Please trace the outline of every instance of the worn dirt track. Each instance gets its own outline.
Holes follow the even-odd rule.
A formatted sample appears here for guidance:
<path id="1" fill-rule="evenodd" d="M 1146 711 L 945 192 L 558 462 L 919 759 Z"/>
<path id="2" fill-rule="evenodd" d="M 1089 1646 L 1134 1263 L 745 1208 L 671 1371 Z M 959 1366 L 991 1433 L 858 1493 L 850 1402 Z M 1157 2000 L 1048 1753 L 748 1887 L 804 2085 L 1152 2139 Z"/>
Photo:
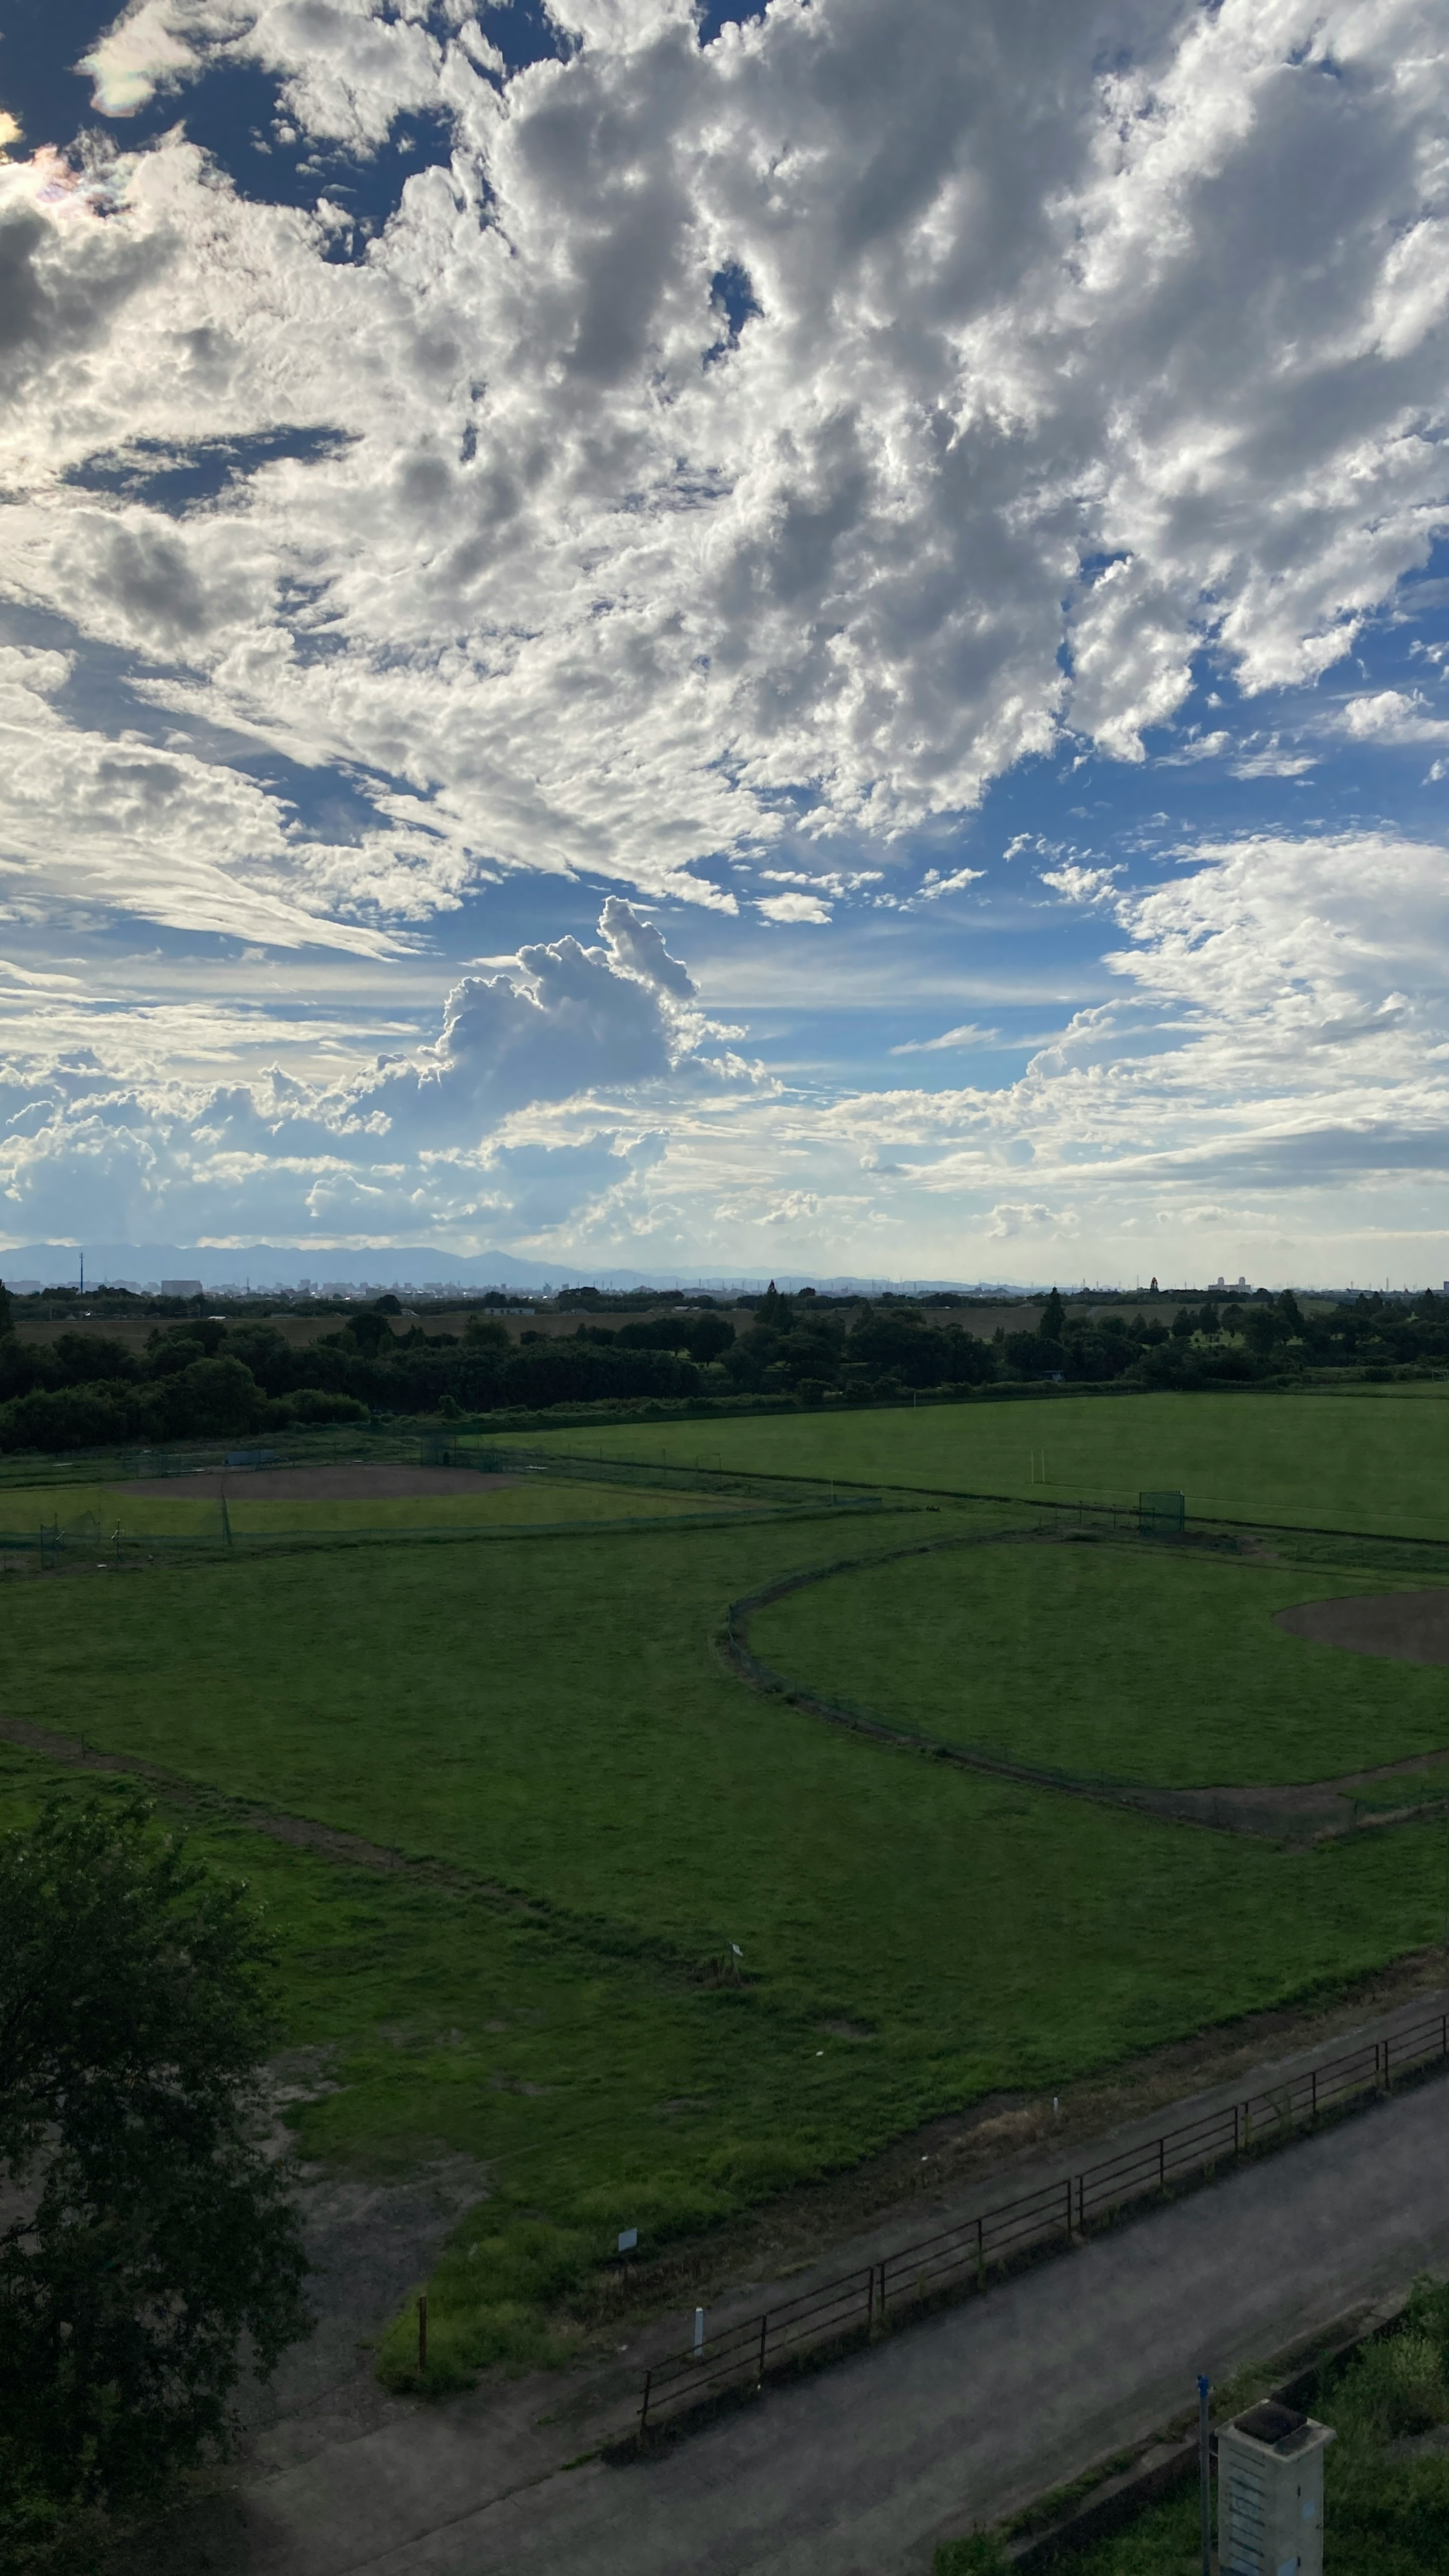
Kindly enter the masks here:
<path id="1" fill-rule="evenodd" d="M 1274 1613 L 1275 1625 L 1305 1640 L 1379 1658 L 1438 1665 L 1449 1665 L 1449 1587 L 1321 1599 L 1287 1607 Z"/>
<path id="2" fill-rule="evenodd" d="M 520 1479 L 473 1470 L 399 1462 L 356 1462 L 314 1466 L 216 1470 L 137 1480 L 128 1484 L 127 1492 L 156 1499 L 216 1499 L 270 1501 L 358 1501 L 476 1493 L 515 1485 Z"/>

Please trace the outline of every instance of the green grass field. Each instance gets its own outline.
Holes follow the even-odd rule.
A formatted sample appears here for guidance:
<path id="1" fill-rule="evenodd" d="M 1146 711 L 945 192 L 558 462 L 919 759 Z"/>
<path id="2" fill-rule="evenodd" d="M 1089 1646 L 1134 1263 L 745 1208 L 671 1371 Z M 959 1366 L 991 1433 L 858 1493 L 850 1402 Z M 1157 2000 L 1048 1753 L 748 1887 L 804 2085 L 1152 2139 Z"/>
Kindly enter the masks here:
<path id="1" fill-rule="evenodd" d="M 791 1682 L 946 1740 L 1073 1772 L 1174 1786 L 1314 1781 L 1449 1745 L 1449 1699 L 1442 1670 L 1363 1657 L 1296 1637 L 1273 1624 L 1276 1609 L 1332 1593 L 1388 1589 L 1384 1576 L 1348 1577 L 1132 1546 L 1066 1545 L 960 1549 L 861 1568 L 772 1602 L 751 1620 L 753 1650 Z"/>
<path id="2" fill-rule="evenodd" d="M 480 1540 L 213 1558 L 0 1582 L 0 1709 L 241 1803 L 198 1810 L 206 1847 L 254 1885 L 277 1931 L 290 2042 L 325 2052 L 335 2086 L 295 2112 L 306 2152 L 367 2170 L 402 2171 L 445 2147 L 480 2159 L 491 2191 L 433 2281 L 432 2384 L 494 2358 L 545 2354 L 560 2306 L 582 2313 L 618 2227 L 637 2224 L 649 2252 L 814 2175 L 848 2168 L 933 2117 L 998 2091 L 1060 2091 L 1157 2043 L 1340 1986 L 1441 1935 L 1446 1888 L 1442 1819 L 1293 1852 L 942 1766 L 853 1737 L 742 1685 L 717 1649 L 724 1605 L 785 1573 L 923 1539 L 1033 1525 L 1031 1510 L 962 1504 L 689 1527 L 701 1498 L 544 1480 L 465 1497 Z M 829 1580 L 758 1614 L 758 1648 L 794 1678 L 937 1732 L 1067 1767 L 1173 1782 L 1308 1778 L 1446 1743 L 1441 1675 L 1309 1647 L 1271 1627 L 1274 1606 L 1355 1585 L 1358 1577 L 1105 1546 L 959 1549 Z M 623 1454 L 731 1463 L 908 1486 L 975 1474 L 984 1440 L 1042 1444 L 1044 1420 L 1064 1421 L 1115 1479 L 1191 1483 L 1190 1449 L 1258 1509 L 1271 1463 L 1283 1511 L 1308 1516 L 1313 1449 L 1327 1518 L 1369 1489 L 1380 1424 L 1413 1446 L 1400 1494 L 1436 1492 L 1439 1409 L 1345 1399 L 1181 1399 L 787 1418 L 614 1435 Z M 289 1814 L 361 1835 L 416 1865 L 372 1871 L 257 1832 L 253 1815 Z M 117 1794 L 0 1743 L 0 1808 L 13 1820 L 45 1793 Z M 65 1492 L 61 1519 L 119 1508 L 115 1487 Z M 400 1539 L 445 1508 L 431 1496 L 396 1509 Z M 745 1983 L 719 1981 L 732 1941 L 744 1951 Z M 215 1506 L 165 1496 L 151 1510 L 209 1513 Z M 620 1527 L 657 1502 L 656 1527 Z M 405 2336 L 387 2366 L 407 2382 Z"/>
<path id="3" fill-rule="evenodd" d="M 369 1873 L 263 1839 L 241 1821 L 204 1828 L 215 1850 L 263 1893 L 280 1937 L 292 2041 L 334 2048 L 340 2087 L 297 2115 L 308 2152 L 394 2170 L 447 2144 L 490 2165 L 486 2263 L 462 2250 L 440 2277 L 434 2378 L 495 2355 L 542 2350 L 543 2312 L 634 2223 L 654 2247 L 808 2175 L 848 2166 L 927 2118 L 1002 2088 L 1058 2089 L 1151 2044 L 1343 1982 L 1438 1934 L 1444 1897 L 1443 1827 L 1428 1822 L 1299 1854 L 949 1770 L 868 1744 L 743 1688 L 714 1646 L 723 1604 L 784 1570 L 945 1530 L 942 1514 L 611 1532 L 432 1551 L 401 1547 L 7 1583 L 0 1646 L 0 1708 L 242 1799 L 352 1831 L 451 1873 Z M 37 1756 L 6 1751 L 0 1776 L 17 1813 L 48 1776 Z M 1212 1624 L 1215 1567 L 1158 1622 L 1169 1647 L 1185 1601 L 1202 1635 Z M 733 1940 L 744 1950 L 747 1983 L 720 1986 L 713 1972 Z"/>
<path id="4" fill-rule="evenodd" d="M 233 1533 L 278 1536 L 288 1533 L 356 1535 L 365 1531 L 532 1527 L 544 1524 L 740 1509 L 732 1499 L 597 1485 L 539 1475 L 502 1487 L 480 1483 L 476 1492 L 449 1492 L 416 1498 L 371 1496 L 361 1499 L 253 1500 L 241 1475 L 226 1500 Z M 39 1528 L 57 1523 L 71 1545 L 89 1532 L 106 1545 L 119 1527 L 124 1545 L 142 1545 L 147 1538 L 221 1538 L 222 1518 L 219 1500 L 187 1492 L 185 1478 L 177 1478 L 175 1493 L 145 1494 L 126 1484 L 0 1490 L 0 1551 L 10 1541 L 33 1541 Z"/>
<path id="5" fill-rule="evenodd" d="M 1055 1500 L 1083 1499 L 1134 1506 L 1142 1488 L 1180 1488 L 1193 1514 L 1449 1538 L 1449 1387 L 1347 1393 L 1094 1395 L 778 1415 L 519 1435 L 528 1446 L 676 1464 L 717 1461 L 729 1467 Z"/>

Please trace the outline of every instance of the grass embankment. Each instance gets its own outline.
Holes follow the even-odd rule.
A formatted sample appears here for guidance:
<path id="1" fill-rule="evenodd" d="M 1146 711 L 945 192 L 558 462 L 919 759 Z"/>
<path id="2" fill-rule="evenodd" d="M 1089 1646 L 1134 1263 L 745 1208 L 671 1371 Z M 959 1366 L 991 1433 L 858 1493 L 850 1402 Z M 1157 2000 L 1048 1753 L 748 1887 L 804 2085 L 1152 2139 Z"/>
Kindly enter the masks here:
<path id="1" fill-rule="evenodd" d="M 1313 2401 L 1312 2413 L 1337 2433 L 1324 2459 L 1324 2576 L 1441 2576 L 1449 2556 L 1449 2423 L 1449 2286 L 1419 2283 L 1400 2327 L 1339 2367 Z M 1201 2565 L 1198 2486 L 1195 2476 L 1120 2532 L 1096 2544 L 1052 2559 L 1059 2576 L 1197 2576 Z M 1007 2576 L 1010 2561 L 991 2535 L 981 2535 L 937 2549 L 933 2576 Z"/>
<path id="2" fill-rule="evenodd" d="M 1350 1577 L 1126 1544 L 966 1548 L 866 1567 L 802 1589 L 752 1615 L 753 1650 L 789 1681 L 824 1697 L 840 1697 L 930 1736 L 1069 1771 L 1172 1786 L 1314 1781 L 1446 1746 L 1449 1724 L 1443 1670 L 1371 1658 L 1302 1639 L 1274 1625 L 1275 1610 L 1327 1594 L 1395 1589 L 1394 1577 Z"/>
<path id="3" fill-rule="evenodd" d="M 594 1454 L 676 1464 L 718 1460 L 725 1466 L 1058 1501 L 1083 1499 L 1135 1507 L 1141 1489 L 1180 1488 L 1194 1515 L 1449 1538 L 1449 1484 L 1443 1469 L 1449 1442 L 1449 1389 L 1365 1390 L 1356 1393 L 1084 1395 L 804 1414 L 620 1427 L 523 1435 L 532 1448 L 587 1446 Z"/>
<path id="4" fill-rule="evenodd" d="M 440 1868 L 367 1873 L 226 1825 L 205 1828 L 266 1895 L 278 1931 L 293 2042 L 330 2048 L 338 2086 L 296 2113 L 307 2153 L 396 2170 L 447 2147 L 486 2161 L 494 2190 L 433 2282 L 430 2376 L 436 2386 L 499 2353 L 536 2354 L 558 2304 L 595 2314 L 616 2229 L 638 2224 L 647 2252 L 815 2174 L 850 2167 L 926 2119 L 1001 2089 L 1056 2088 L 1159 2042 L 1360 1976 L 1437 1934 L 1442 1914 L 1442 1830 L 1416 1826 L 1297 1856 L 903 1758 L 745 1690 L 712 1645 L 723 1604 L 784 1570 L 859 1549 L 864 1531 L 823 1521 L 589 1534 L 543 1544 L 227 1562 L 9 1587 L 0 1656 L 0 1708 L 244 1800 L 348 1830 Z M 744 1985 L 711 1982 L 732 1940 L 745 1951 Z M 7 1777 L 29 1794 L 45 1765 L 8 1753 Z M 876 1522 L 883 1540 L 908 1536 L 909 1518 Z M 407 2378 L 406 2339 L 392 2346 L 393 2375 Z"/>

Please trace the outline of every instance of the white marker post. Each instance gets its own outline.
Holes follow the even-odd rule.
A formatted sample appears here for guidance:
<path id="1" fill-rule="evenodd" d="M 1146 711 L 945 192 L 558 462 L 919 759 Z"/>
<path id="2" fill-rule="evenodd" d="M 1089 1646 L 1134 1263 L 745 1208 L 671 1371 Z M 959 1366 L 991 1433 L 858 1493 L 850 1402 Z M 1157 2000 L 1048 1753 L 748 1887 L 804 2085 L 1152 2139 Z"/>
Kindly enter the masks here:
<path id="1" fill-rule="evenodd" d="M 697 2306 L 695 2311 L 694 2334 L 694 2357 L 697 2362 L 702 2358 L 704 2339 L 704 2322 L 705 2312 L 703 2306 Z"/>

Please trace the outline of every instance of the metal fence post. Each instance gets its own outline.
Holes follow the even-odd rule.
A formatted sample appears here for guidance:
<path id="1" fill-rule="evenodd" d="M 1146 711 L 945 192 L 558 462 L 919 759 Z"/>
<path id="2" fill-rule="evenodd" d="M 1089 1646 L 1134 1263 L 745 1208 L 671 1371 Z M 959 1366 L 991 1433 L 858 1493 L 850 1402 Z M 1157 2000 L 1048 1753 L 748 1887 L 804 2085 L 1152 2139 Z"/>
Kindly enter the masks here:
<path id="1" fill-rule="evenodd" d="M 768 2312 L 764 2312 L 760 2322 L 760 2342 L 758 2364 L 759 2380 L 763 2381 L 765 2366 L 766 2341 L 768 2324 Z"/>
<path id="2" fill-rule="evenodd" d="M 646 2371 L 643 2399 L 640 2412 L 640 2433 L 641 2439 L 647 2429 L 648 2417 L 652 2384 L 652 2369 Z"/>

